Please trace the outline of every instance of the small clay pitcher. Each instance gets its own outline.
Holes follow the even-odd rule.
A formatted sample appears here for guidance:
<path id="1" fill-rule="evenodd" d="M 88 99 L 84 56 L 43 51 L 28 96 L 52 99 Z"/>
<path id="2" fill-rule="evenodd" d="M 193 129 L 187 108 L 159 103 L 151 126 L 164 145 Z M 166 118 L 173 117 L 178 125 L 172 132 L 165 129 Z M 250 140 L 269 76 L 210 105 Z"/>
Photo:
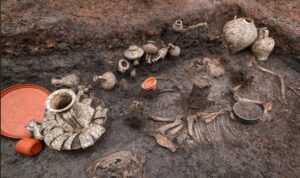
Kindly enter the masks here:
<path id="1" fill-rule="evenodd" d="M 68 75 L 64 77 L 55 77 L 51 79 L 51 84 L 55 86 L 56 87 L 63 87 L 61 86 L 70 87 L 68 88 L 78 85 L 79 79 L 79 77 L 77 75 L 73 74 L 69 75 Z"/>
<path id="2" fill-rule="evenodd" d="M 249 18 L 238 18 L 237 20 L 236 16 L 233 20 L 227 22 L 224 27 L 223 30 L 224 36 L 225 34 L 225 39 L 229 48 L 232 54 L 233 53 L 234 54 L 246 48 L 252 44 L 257 38 L 258 35 L 256 26 L 255 25 L 253 20 Z"/>
<path id="3" fill-rule="evenodd" d="M 100 81 L 100 84 L 101 88 L 106 89 L 104 90 L 109 90 L 113 88 L 114 88 L 114 85 L 115 87 L 117 81 L 115 75 L 111 72 L 107 72 L 102 75 L 103 76 L 99 76 L 95 75 L 93 78 L 94 83 L 95 82 Z"/>
<path id="4" fill-rule="evenodd" d="M 259 32 L 259 35 L 257 39 L 253 44 L 251 47 L 251 49 L 254 55 L 255 55 L 257 59 L 263 61 L 267 60 L 275 45 L 275 42 L 273 38 L 269 37 L 269 30 L 266 28 L 260 28 L 258 34 Z"/>

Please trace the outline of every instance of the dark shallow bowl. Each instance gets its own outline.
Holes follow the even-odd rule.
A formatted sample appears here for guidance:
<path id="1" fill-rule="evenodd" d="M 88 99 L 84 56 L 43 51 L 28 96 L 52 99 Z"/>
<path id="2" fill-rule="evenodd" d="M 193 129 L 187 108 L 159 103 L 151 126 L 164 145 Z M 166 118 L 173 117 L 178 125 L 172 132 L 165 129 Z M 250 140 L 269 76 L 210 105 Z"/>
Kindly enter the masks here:
<path id="1" fill-rule="evenodd" d="M 233 110 L 235 114 L 241 122 L 247 124 L 251 124 L 256 122 L 261 118 L 262 114 L 262 108 L 258 105 L 254 103 L 250 102 L 238 102 L 233 105 Z"/>

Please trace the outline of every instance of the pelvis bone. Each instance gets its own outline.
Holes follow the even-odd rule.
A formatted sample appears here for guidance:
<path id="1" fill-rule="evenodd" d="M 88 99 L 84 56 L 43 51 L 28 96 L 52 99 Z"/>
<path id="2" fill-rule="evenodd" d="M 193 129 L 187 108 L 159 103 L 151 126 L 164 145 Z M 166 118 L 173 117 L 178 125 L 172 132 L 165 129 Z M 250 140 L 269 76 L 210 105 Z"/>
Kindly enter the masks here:
<path id="1" fill-rule="evenodd" d="M 46 107 L 45 118 L 43 123 L 39 124 L 33 121 L 27 125 L 27 129 L 31 131 L 33 135 L 36 139 L 44 140 L 45 143 L 52 148 L 58 150 L 69 150 L 83 148 L 83 149 L 93 145 L 104 133 L 105 129 L 103 126 L 107 118 L 107 109 L 103 107 L 103 103 L 94 103 L 99 100 L 94 100 L 91 98 L 85 98 L 81 101 L 77 100 L 75 94 L 72 90 L 68 89 L 61 89 L 54 92 L 47 98 L 46 103 Z M 90 99 L 92 102 L 85 102 Z M 91 105 L 96 105 L 95 109 Z"/>

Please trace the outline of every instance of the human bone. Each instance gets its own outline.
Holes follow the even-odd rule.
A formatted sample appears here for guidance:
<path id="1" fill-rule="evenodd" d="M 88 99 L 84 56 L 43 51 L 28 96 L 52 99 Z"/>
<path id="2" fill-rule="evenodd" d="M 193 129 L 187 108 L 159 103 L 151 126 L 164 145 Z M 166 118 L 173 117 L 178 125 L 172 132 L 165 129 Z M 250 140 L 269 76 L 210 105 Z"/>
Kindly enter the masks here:
<path id="1" fill-rule="evenodd" d="M 253 53 L 256 57 L 257 59 L 262 61 L 267 60 L 275 45 L 275 42 L 273 38 L 269 37 L 269 30 L 266 28 L 260 28 L 258 33 L 258 37 L 256 41 L 252 44 L 251 48 Z"/>
<path id="2" fill-rule="evenodd" d="M 176 148 L 172 141 L 165 136 L 162 135 L 157 133 L 154 133 L 150 135 L 152 136 L 156 139 L 157 143 L 163 147 L 167 148 L 168 149 L 172 152 L 175 152 L 176 150 Z"/>
<path id="3" fill-rule="evenodd" d="M 236 19 L 236 17 L 232 20 L 228 21 L 225 25 L 223 29 L 223 32 L 225 36 L 225 39 L 230 50 L 233 54 L 238 52 L 244 49 L 249 46 L 256 40 L 258 35 L 256 26 L 255 25 L 253 20 L 249 18 L 240 18 Z"/>
<path id="4" fill-rule="evenodd" d="M 68 89 L 61 89 L 56 91 L 49 95 L 46 101 L 46 107 L 45 118 L 43 122 L 39 124 L 34 121 L 27 125 L 30 131 L 34 130 L 38 130 L 40 132 L 32 132 L 34 137 L 34 138 L 42 140 L 51 148 L 58 150 L 69 150 L 83 148 L 83 149 L 91 146 L 104 134 L 105 130 L 103 126 L 107 118 L 107 109 L 100 105 L 104 104 L 97 105 L 94 109 L 88 97 L 78 101 L 75 94 L 72 90 Z M 75 139 L 79 140 L 79 146 L 74 146 L 73 143 Z M 91 102 L 95 102 L 94 98 Z M 99 102 L 95 103 L 98 104 Z"/>
<path id="5" fill-rule="evenodd" d="M 72 87 L 77 86 L 79 81 L 79 77 L 77 75 L 73 74 L 69 75 L 68 75 L 64 77 L 53 77 L 51 80 L 51 84 L 55 86 L 55 87 L 59 87 L 63 86 L 68 87 Z"/>
<path id="6" fill-rule="evenodd" d="M 99 79 L 100 83 L 101 88 L 106 89 L 104 90 L 109 90 L 113 88 L 114 88 L 115 85 L 117 81 L 116 82 L 116 78 L 115 75 L 111 72 L 107 72 L 102 75 L 100 76 L 94 76 L 93 81 L 94 79 L 94 82 L 98 81 Z"/>

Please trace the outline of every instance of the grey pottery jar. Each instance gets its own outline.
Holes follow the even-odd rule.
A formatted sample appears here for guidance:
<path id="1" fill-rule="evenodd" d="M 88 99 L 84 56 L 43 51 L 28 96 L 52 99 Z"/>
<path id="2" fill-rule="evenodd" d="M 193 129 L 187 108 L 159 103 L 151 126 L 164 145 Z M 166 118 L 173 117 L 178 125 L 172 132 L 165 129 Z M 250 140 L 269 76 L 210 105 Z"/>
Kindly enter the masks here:
<path id="1" fill-rule="evenodd" d="M 273 38 L 269 37 L 269 30 L 266 28 L 260 28 L 258 33 L 259 33 L 257 40 L 255 41 L 251 47 L 251 49 L 253 53 L 256 57 L 257 59 L 262 61 L 267 60 L 275 45 L 275 42 Z"/>
<path id="2" fill-rule="evenodd" d="M 227 22 L 224 27 L 223 30 L 224 36 L 225 34 L 225 39 L 229 48 L 232 54 L 233 53 L 234 54 L 246 48 L 252 44 L 257 38 L 258 34 L 257 29 L 255 25 L 253 20 L 249 18 L 240 18 L 236 19 L 236 17 L 232 20 Z"/>

